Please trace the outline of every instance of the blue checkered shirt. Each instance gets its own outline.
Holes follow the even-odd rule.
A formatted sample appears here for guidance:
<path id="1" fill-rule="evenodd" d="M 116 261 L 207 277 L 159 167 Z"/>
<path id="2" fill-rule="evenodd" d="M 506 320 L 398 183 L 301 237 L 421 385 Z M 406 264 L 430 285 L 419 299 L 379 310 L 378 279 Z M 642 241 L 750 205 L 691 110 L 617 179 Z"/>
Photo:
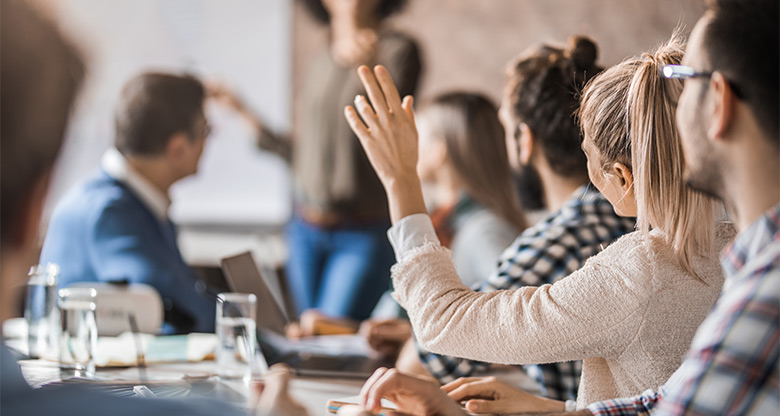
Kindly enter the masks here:
<path id="1" fill-rule="evenodd" d="M 742 232 L 722 254 L 722 263 L 726 279 L 721 295 L 714 308 L 699 328 L 686 359 L 665 385 L 657 391 L 649 390 L 638 396 L 594 403 L 587 407 L 594 415 L 644 415 L 648 414 L 679 415 L 767 415 L 780 413 L 780 367 L 778 361 L 780 354 L 780 203 Z"/>
<path id="2" fill-rule="evenodd" d="M 580 268 L 588 258 L 596 254 L 617 238 L 634 230 L 635 220 L 618 217 L 609 201 L 591 186 L 584 186 L 577 189 L 559 211 L 555 212 L 539 223 L 523 232 L 501 256 L 497 270 L 475 290 L 486 292 L 515 289 L 525 286 L 539 286 L 550 283 L 567 276 Z M 539 383 L 545 396 L 560 400 L 576 399 L 582 365 L 580 361 L 523 366 L 527 373 Z M 487 370 L 488 364 L 476 361 L 430 353 L 418 346 L 418 352 L 424 365 L 440 382 L 445 383 Z"/>

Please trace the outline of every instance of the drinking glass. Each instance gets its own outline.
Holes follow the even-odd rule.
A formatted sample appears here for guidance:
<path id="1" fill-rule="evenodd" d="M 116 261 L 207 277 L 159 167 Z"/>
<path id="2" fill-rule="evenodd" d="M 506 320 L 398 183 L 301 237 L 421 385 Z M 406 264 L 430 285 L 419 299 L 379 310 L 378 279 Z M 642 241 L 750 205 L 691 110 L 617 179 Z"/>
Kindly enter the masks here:
<path id="1" fill-rule="evenodd" d="M 60 368 L 63 374 L 78 377 L 90 377 L 94 375 L 95 369 L 95 355 L 97 348 L 96 301 L 97 291 L 93 288 L 81 287 L 59 289 L 58 304 L 60 316 L 60 352 L 59 356 Z"/>
<path id="2" fill-rule="evenodd" d="M 28 326 L 28 355 L 33 358 L 47 357 L 57 359 L 59 327 L 59 317 L 57 305 L 57 281 L 60 270 L 56 264 L 49 263 L 33 266 L 29 271 L 24 316 Z"/>
<path id="3" fill-rule="evenodd" d="M 218 374 L 221 378 L 240 378 L 247 382 L 251 380 L 256 361 L 255 356 L 257 352 L 256 344 L 256 298 L 255 294 L 233 293 L 221 293 L 217 295 L 216 318 L 216 328 L 218 339 L 216 354 Z"/>

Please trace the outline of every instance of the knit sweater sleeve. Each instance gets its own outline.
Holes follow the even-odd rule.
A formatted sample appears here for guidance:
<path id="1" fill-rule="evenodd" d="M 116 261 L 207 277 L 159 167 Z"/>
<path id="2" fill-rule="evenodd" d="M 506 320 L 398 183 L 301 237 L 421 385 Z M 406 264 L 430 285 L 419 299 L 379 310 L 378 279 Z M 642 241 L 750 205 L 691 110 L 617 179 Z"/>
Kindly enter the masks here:
<path id="1" fill-rule="evenodd" d="M 651 288 L 649 264 L 641 246 L 641 237 L 634 233 L 621 239 L 587 262 L 580 270 L 553 284 L 487 293 L 475 292 L 461 284 L 448 251 L 435 243 L 428 243 L 416 249 L 393 269 L 395 297 L 408 312 L 418 341 L 428 350 L 437 353 L 502 364 L 535 364 L 619 355 L 631 341 L 631 328 L 636 328 L 643 314 Z"/>

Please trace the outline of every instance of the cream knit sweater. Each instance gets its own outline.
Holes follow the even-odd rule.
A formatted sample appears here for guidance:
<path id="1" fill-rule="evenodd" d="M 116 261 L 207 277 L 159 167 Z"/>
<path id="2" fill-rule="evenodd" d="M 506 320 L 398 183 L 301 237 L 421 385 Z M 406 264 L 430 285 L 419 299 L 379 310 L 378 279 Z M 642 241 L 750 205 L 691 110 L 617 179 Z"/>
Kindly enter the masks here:
<path id="1" fill-rule="evenodd" d="M 732 225 L 724 224 L 717 228 L 715 249 L 711 255 L 694 259 L 694 268 L 704 281 L 700 281 L 679 266 L 673 252 L 655 230 L 647 241 L 639 231 L 626 235 L 586 262 L 580 270 L 552 285 L 486 293 L 475 292 L 461 284 L 448 251 L 436 243 L 428 243 L 415 249 L 393 268 L 394 296 L 408 312 L 417 339 L 423 347 L 433 352 L 501 364 L 536 364 L 574 360 L 584 360 L 577 405 L 581 408 L 595 401 L 638 394 L 646 389 L 661 386 L 680 364 L 698 327 L 716 300 L 723 283 L 723 275 L 717 255 L 735 235 Z"/>

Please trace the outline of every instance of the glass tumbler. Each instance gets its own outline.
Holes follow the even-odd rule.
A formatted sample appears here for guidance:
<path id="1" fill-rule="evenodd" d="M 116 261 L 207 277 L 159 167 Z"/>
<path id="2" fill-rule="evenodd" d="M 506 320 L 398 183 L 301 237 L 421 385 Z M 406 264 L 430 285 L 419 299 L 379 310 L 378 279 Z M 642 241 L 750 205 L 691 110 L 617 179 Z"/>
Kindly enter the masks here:
<path id="1" fill-rule="evenodd" d="M 32 358 L 46 357 L 56 360 L 58 355 L 59 317 L 57 305 L 57 293 L 58 277 L 60 270 L 56 264 L 49 263 L 33 266 L 28 275 L 27 290 L 24 314 L 27 325 L 28 355 Z"/>
<path id="2" fill-rule="evenodd" d="M 95 369 L 95 355 L 97 347 L 96 302 L 97 291 L 93 288 L 81 287 L 59 289 L 58 305 L 60 317 L 60 340 L 59 357 L 60 369 L 63 375 L 79 377 L 90 377 L 94 375 Z"/>
<path id="3" fill-rule="evenodd" d="M 240 378 L 247 382 L 251 380 L 256 361 L 255 356 L 257 352 L 256 329 L 256 298 L 255 294 L 233 293 L 221 293 L 217 295 L 216 316 L 216 328 L 218 340 L 216 354 L 218 374 L 221 378 L 234 379 Z"/>

